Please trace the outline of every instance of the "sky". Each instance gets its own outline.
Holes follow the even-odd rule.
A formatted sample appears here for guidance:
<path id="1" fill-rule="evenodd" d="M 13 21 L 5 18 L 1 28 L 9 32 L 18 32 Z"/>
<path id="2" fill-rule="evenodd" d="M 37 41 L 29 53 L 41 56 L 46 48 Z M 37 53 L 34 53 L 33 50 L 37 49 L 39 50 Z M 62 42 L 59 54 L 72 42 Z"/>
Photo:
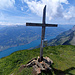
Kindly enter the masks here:
<path id="1" fill-rule="evenodd" d="M 42 23 L 42 19 L 43 11 L 44 6 L 46 5 L 46 23 L 59 24 L 70 24 L 75 25 L 75 0 L 0 0 L 0 25 L 25 25 L 26 23 L 27 22 Z"/>

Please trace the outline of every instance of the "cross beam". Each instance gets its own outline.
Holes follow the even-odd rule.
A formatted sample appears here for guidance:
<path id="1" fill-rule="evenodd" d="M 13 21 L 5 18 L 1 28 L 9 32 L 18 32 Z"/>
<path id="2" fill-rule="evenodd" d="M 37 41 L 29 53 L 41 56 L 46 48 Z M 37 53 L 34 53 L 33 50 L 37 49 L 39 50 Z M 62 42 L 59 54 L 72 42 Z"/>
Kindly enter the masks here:
<path id="1" fill-rule="evenodd" d="M 43 43 L 45 35 L 45 27 L 57 27 L 57 24 L 46 24 L 45 21 L 46 16 L 45 18 L 46 14 L 46 4 L 43 10 L 43 18 L 42 23 L 26 23 L 26 26 L 41 26 L 42 28 L 42 30 L 41 40 L 40 53 L 40 61 L 44 60 L 43 59 Z"/>
<path id="2" fill-rule="evenodd" d="M 57 25 L 55 24 L 48 24 L 36 23 L 26 23 L 26 26 L 40 26 L 51 27 L 57 27 Z"/>

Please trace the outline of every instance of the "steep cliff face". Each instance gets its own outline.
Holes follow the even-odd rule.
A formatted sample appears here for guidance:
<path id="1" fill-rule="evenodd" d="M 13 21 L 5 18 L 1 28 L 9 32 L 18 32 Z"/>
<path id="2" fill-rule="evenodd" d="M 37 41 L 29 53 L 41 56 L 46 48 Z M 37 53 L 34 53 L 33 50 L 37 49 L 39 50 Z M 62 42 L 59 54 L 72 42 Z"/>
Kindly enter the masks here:
<path id="1" fill-rule="evenodd" d="M 75 24 L 72 29 L 74 32 L 75 30 Z"/>
<path id="2" fill-rule="evenodd" d="M 73 35 L 71 41 L 69 41 L 71 45 L 75 45 L 75 32 L 74 30 Z"/>
<path id="3" fill-rule="evenodd" d="M 54 46 L 55 45 L 75 45 L 75 26 L 74 24 L 73 28 L 67 31 L 60 34 L 54 39 L 50 40 L 48 43 L 48 45 Z"/>

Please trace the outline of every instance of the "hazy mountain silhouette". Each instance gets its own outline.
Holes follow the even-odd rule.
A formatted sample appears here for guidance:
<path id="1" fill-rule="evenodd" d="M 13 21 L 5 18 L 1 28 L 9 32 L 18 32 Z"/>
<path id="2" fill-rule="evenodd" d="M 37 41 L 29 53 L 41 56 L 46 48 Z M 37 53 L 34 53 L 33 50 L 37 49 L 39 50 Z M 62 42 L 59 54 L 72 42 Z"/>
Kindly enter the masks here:
<path id="1" fill-rule="evenodd" d="M 75 26 L 74 24 L 73 28 L 60 34 L 55 38 L 49 41 L 48 44 L 49 45 L 53 46 L 56 45 L 75 45 Z"/>

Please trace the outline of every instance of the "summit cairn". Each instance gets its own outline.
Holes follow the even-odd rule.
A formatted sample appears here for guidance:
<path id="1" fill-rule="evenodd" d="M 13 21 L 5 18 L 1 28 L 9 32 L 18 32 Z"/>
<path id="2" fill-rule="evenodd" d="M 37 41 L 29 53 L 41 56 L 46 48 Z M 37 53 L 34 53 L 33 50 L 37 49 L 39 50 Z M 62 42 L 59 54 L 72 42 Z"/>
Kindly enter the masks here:
<path id="1" fill-rule="evenodd" d="M 45 28 L 48 27 L 57 27 L 57 24 L 47 24 L 45 23 L 46 15 L 46 4 L 43 10 L 43 18 L 42 23 L 26 23 L 26 26 L 38 26 L 42 27 L 42 31 L 41 40 L 40 53 L 40 58 L 38 55 L 38 58 L 34 58 L 31 60 L 25 65 L 21 66 L 21 68 L 24 67 L 33 67 L 33 68 L 36 73 L 36 74 L 40 74 L 42 70 L 51 70 L 51 67 L 50 67 L 53 62 L 49 57 L 43 57 L 43 45 L 45 34 Z"/>

